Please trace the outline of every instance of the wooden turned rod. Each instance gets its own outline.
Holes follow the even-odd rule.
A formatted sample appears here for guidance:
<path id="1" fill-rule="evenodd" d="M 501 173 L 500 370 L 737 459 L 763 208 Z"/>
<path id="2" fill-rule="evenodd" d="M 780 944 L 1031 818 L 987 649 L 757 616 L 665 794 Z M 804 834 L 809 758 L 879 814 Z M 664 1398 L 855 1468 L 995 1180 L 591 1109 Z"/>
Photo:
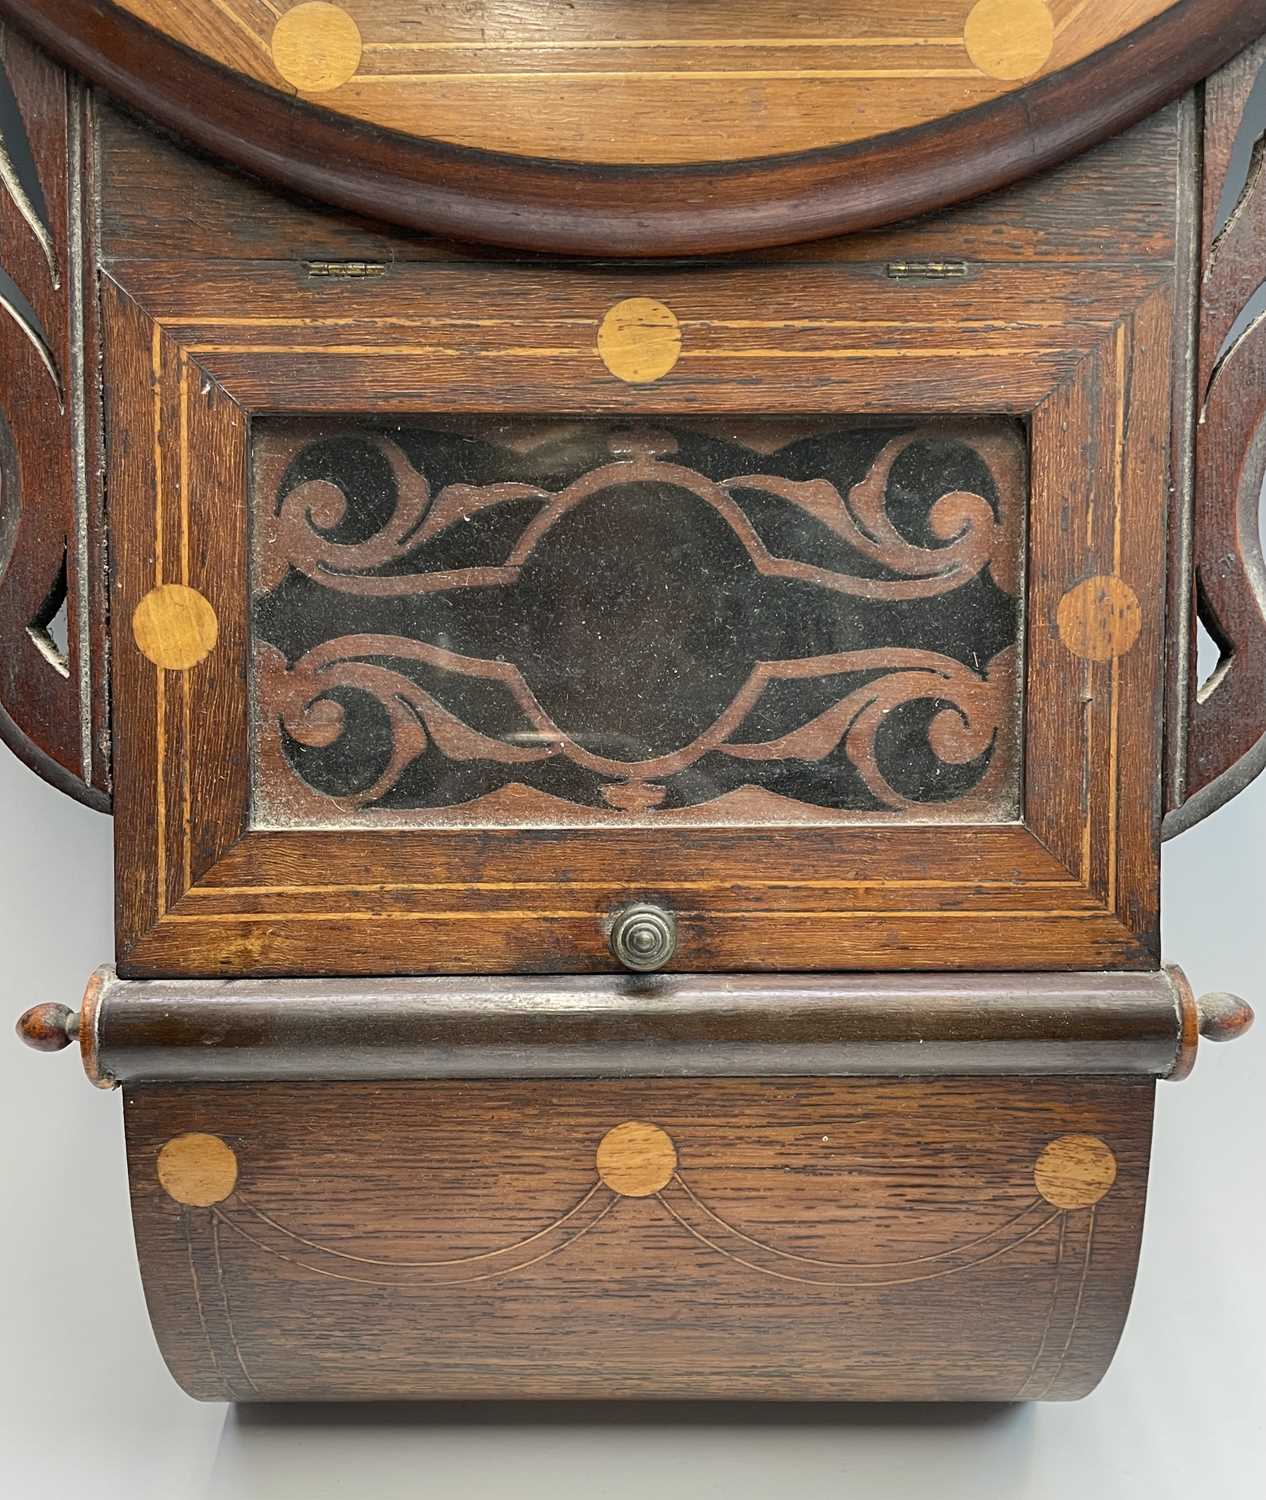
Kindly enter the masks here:
<path id="1" fill-rule="evenodd" d="M 1184 1077 L 1200 1030 L 1222 1040 L 1246 1030 L 1252 1011 L 1232 997 L 1218 996 L 1203 1016 L 1181 972 L 921 975 L 746 976 L 696 975 L 195 981 L 121 979 L 108 967 L 93 975 L 78 1031 L 86 1068 L 96 1083 L 158 1081 L 690 1076 L 1138 1075 Z M 48 1032 L 48 1018 L 31 1011 L 18 1026 L 29 1041 Z"/>

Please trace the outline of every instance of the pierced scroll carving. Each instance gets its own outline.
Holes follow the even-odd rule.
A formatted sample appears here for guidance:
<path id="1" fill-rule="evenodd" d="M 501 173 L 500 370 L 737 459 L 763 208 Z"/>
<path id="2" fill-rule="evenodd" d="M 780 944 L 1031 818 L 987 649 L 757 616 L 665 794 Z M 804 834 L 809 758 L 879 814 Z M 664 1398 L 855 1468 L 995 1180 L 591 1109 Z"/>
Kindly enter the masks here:
<path id="1" fill-rule="evenodd" d="M 80 87 L 18 35 L 0 27 L 0 440 L 0 737 L 32 768 L 63 790 L 100 809 L 108 808 L 104 705 L 94 688 L 93 613 L 105 607 L 90 552 L 98 530 L 90 517 L 89 408 L 85 390 L 86 327 L 83 201 L 84 97 Z"/>
<path id="2" fill-rule="evenodd" d="M 1266 765 L 1266 571 L 1260 531 L 1260 506 L 1266 474 L 1266 315 L 1260 308 L 1266 277 L 1266 134 L 1254 137 L 1266 98 L 1266 42 L 1258 43 L 1209 80 L 1205 90 L 1201 276 L 1194 376 L 1197 408 L 1194 442 L 1194 523 L 1192 531 L 1192 618 L 1188 636 L 1189 709 L 1182 802 L 1166 819 L 1166 836 L 1180 832 L 1234 796 Z M 1219 664 L 1201 681 L 1196 669 L 1197 620 L 1219 649 Z"/>
<path id="3" fill-rule="evenodd" d="M 1018 795 L 1018 653 L 1025 447 L 1016 425 L 677 424 L 631 430 L 601 423 L 377 425 L 367 421 L 339 431 L 286 423 L 261 428 L 255 463 L 256 817 L 288 824 L 344 818 L 415 822 L 492 813 L 516 822 L 634 818 L 793 820 L 831 814 L 943 819 L 1014 816 Z"/>

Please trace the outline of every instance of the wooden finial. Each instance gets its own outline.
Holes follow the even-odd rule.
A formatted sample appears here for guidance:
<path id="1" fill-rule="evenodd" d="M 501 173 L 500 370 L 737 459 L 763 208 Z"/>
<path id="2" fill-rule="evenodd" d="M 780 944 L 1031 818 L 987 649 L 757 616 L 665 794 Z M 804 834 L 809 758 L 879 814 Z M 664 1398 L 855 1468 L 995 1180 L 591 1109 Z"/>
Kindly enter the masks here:
<path id="1" fill-rule="evenodd" d="M 1200 997 L 1197 1004 L 1200 1035 L 1212 1041 L 1221 1042 L 1233 1040 L 1244 1034 L 1253 1025 L 1254 1011 L 1248 1003 L 1236 995 L 1225 992 L 1211 992 Z"/>
<path id="2" fill-rule="evenodd" d="M 78 1033 L 79 1015 L 64 1005 L 56 1003 L 43 1003 L 30 1008 L 19 1018 L 16 1029 L 19 1036 L 25 1044 L 39 1051 L 56 1052 L 68 1046 Z"/>

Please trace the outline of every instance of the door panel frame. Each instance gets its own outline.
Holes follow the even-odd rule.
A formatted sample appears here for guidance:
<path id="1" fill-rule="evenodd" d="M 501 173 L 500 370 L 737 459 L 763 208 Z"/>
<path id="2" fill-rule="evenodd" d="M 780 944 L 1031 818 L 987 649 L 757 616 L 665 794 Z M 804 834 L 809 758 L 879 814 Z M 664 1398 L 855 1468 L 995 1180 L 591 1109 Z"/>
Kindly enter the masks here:
<path id="1" fill-rule="evenodd" d="M 1172 274 L 1158 267 L 989 267 L 932 287 L 891 280 L 871 264 L 611 271 L 512 266 L 399 266 L 370 282 L 308 281 L 288 263 L 218 264 L 191 278 L 187 266 L 130 261 L 103 278 L 114 644 L 113 667 L 119 970 L 128 976 L 548 972 L 611 970 L 604 924 L 626 900 L 660 900 L 678 915 L 680 970 L 1023 969 L 1152 968 L 1157 962 L 1157 896 Z M 777 827 L 252 830 L 250 817 L 248 441 L 255 414 L 389 414 L 1025 416 L 1030 436 L 1022 814 L 1018 823 Z M 676 314 L 683 342 L 676 365 L 655 382 L 626 383 L 598 355 L 598 327 L 612 304 L 632 295 L 658 298 Z M 219 632 L 211 654 L 187 670 L 155 666 L 128 628 L 140 601 L 159 584 L 194 588 L 212 604 Z M 1131 604 L 1127 632 L 1086 645 L 1059 606 L 1080 583 L 1106 578 Z"/>

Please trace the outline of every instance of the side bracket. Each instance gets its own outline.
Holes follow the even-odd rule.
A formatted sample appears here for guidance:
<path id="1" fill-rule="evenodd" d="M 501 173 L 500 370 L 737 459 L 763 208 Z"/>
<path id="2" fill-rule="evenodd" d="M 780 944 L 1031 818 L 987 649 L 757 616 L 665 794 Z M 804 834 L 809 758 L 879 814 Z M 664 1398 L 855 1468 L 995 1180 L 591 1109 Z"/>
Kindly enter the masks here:
<path id="1" fill-rule="evenodd" d="M 0 737 L 27 765 L 60 789 L 101 811 L 109 811 L 109 759 L 104 667 L 104 543 L 99 518 L 99 398 L 97 387 L 95 276 L 87 242 L 92 232 L 88 100 L 85 90 L 20 36 L 0 26 L 0 374 Z"/>

